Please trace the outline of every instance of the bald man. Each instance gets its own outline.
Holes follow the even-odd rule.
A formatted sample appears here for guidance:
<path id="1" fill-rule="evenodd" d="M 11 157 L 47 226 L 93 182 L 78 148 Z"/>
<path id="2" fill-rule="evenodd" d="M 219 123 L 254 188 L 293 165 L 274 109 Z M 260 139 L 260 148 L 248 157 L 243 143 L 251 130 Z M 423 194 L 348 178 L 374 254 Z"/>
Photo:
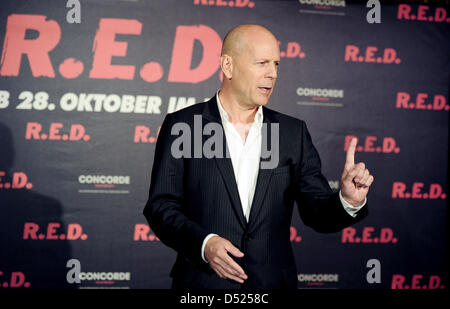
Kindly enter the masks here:
<path id="1" fill-rule="evenodd" d="M 224 39 L 220 61 L 223 78 L 222 86 L 211 100 L 191 106 L 166 116 L 157 140 L 148 201 L 144 210 L 144 214 L 154 232 L 163 243 L 177 251 L 178 255 L 170 274 L 173 278 L 172 287 L 176 289 L 196 288 L 205 289 L 297 289 L 297 270 L 290 240 L 290 225 L 295 201 L 304 224 L 321 233 L 337 232 L 359 221 L 367 215 L 366 196 L 374 178 L 363 163 L 355 163 L 354 157 L 357 140 L 353 139 L 348 149 L 341 179 L 341 189 L 333 193 L 321 171 L 320 159 L 304 121 L 274 111 L 266 107 L 276 82 L 280 60 L 280 52 L 276 37 L 267 29 L 259 25 L 241 25 L 230 30 Z M 202 153 L 189 151 L 192 144 L 197 146 L 200 140 Z"/>

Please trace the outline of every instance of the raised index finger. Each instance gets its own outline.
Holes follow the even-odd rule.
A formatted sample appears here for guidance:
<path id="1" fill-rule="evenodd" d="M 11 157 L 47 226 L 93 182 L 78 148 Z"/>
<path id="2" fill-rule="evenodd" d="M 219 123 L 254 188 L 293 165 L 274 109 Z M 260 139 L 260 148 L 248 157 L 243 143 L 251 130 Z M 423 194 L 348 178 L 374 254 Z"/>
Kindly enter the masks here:
<path id="1" fill-rule="evenodd" d="M 345 164 L 348 168 L 352 167 L 355 163 L 355 158 L 354 160 L 355 155 L 355 151 L 357 142 L 357 138 L 354 137 L 351 141 L 348 150 L 347 148 L 346 159 L 346 164 Z"/>

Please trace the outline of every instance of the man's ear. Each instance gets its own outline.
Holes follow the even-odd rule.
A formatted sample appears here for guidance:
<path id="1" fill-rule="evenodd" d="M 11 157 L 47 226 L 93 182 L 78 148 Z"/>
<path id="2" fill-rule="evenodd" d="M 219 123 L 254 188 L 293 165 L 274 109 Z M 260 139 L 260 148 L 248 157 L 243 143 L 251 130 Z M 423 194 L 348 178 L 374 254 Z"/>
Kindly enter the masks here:
<path id="1" fill-rule="evenodd" d="M 225 54 L 221 56 L 221 68 L 223 73 L 225 77 L 226 78 L 230 80 L 232 77 L 232 65 L 233 65 L 232 61 L 232 57 L 226 54 Z"/>

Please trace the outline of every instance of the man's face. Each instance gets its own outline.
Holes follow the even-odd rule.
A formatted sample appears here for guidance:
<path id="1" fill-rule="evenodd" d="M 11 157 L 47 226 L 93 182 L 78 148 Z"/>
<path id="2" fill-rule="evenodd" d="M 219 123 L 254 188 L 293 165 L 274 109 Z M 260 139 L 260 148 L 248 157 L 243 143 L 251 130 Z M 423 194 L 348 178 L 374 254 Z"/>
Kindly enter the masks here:
<path id="1" fill-rule="evenodd" d="M 266 105 L 273 90 L 277 76 L 277 71 L 280 60 L 280 52 L 278 44 L 275 38 L 270 34 L 263 32 L 257 32 L 248 36 L 246 41 L 239 50 L 239 52 L 233 59 L 233 73 L 231 82 L 232 88 L 237 100 L 242 104 L 252 107 L 256 107 L 262 105 Z"/>

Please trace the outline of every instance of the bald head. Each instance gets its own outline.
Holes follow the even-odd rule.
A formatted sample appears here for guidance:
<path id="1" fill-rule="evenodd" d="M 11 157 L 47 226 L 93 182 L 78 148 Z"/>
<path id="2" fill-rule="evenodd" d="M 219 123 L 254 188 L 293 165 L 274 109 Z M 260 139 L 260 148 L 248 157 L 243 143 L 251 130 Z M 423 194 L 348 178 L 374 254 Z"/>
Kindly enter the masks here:
<path id="1" fill-rule="evenodd" d="M 253 39 L 262 36 L 267 36 L 271 37 L 276 41 L 275 36 L 266 28 L 260 25 L 252 24 L 247 24 L 243 25 L 240 25 L 233 28 L 227 33 L 224 39 L 222 48 L 221 53 L 222 56 L 226 54 L 227 55 L 236 57 L 244 50 L 250 47 Z"/>
<path id="2" fill-rule="evenodd" d="M 244 110 L 251 110 L 255 111 L 257 106 L 265 105 L 268 101 L 276 81 L 278 66 L 280 62 L 280 52 L 278 42 L 274 35 L 265 27 L 258 25 L 240 25 L 230 30 L 224 39 L 221 55 L 222 85 L 219 94 L 222 101 L 228 101 Z"/>

